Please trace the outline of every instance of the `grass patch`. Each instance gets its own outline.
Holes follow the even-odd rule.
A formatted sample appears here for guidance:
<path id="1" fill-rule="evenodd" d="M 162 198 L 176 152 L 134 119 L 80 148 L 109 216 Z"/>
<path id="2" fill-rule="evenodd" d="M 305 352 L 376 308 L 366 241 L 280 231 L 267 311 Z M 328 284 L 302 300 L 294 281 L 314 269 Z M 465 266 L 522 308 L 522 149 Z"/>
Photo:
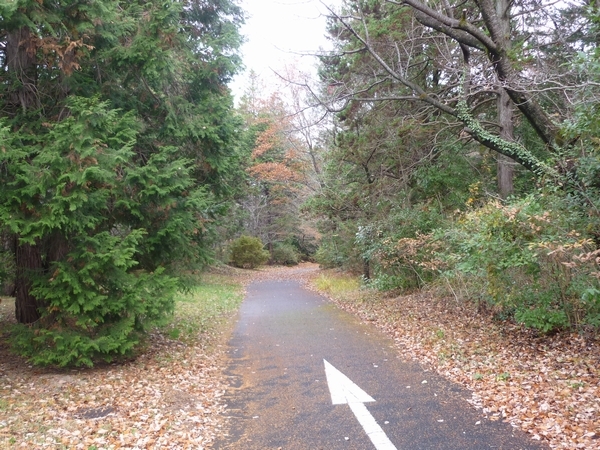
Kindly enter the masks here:
<path id="1" fill-rule="evenodd" d="M 314 282 L 317 289 L 335 297 L 342 296 L 350 294 L 354 294 L 360 290 L 360 283 L 358 279 L 347 274 L 333 273 L 322 273 L 316 278 Z"/>
<path id="2" fill-rule="evenodd" d="M 163 329 L 169 337 L 186 343 L 194 343 L 204 336 L 211 336 L 215 334 L 239 307 L 244 297 L 244 292 L 242 284 L 232 281 L 229 277 L 216 274 L 204 274 L 198 282 L 189 292 L 180 294 L 176 300 L 174 316 L 170 322 Z"/>

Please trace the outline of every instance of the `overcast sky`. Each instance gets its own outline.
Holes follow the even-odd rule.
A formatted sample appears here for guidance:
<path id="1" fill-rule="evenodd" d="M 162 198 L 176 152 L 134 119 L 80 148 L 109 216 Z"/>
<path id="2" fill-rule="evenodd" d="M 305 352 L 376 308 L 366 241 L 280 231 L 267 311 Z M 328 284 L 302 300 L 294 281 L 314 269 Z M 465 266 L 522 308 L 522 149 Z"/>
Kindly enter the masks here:
<path id="1" fill-rule="evenodd" d="M 325 9 L 318 0 L 241 0 L 240 4 L 247 12 L 248 17 L 245 24 L 240 31 L 247 41 L 242 48 L 242 54 L 247 71 L 237 76 L 231 87 L 235 95 L 239 98 L 247 86 L 247 74 L 252 69 L 268 84 L 272 76 L 272 70 L 279 70 L 286 64 L 298 64 L 303 71 L 307 71 L 316 66 L 316 58 L 308 56 L 301 56 L 307 53 L 315 53 L 321 47 L 327 48 L 327 41 L 324 36 L 326 21 L 324 15 Z M 341 0 L 326 0 L 327 4 L 339 4 Z"/>

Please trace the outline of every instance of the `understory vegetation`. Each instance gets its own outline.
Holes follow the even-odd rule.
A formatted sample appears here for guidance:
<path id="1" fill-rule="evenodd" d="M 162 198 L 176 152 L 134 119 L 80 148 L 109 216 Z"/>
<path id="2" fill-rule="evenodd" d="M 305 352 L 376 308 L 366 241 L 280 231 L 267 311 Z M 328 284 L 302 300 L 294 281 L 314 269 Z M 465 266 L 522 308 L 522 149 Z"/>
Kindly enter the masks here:
<path id="1" fill-rule="evenodd" d="M 471 302 L 481 309 L 491 310 L 498 319 L 512 319 L 545 333 L 571 328 L 582 329 L 600 327 L 600 284 L 599 251 L 591 235 L 585 232 L 590 223 L 587 217 L 578 213 L 562 194 L 548 194 L 537 192 L 504 202 L 494 199 L 485 201 L 482 205 L 456 213 L 452 219 L 431 229 L 418 230 L 413 234 L 388 234 L 378 230 L 376 239 L 371 239 L 368 246 L 360 246 L 360 230 L 356 238 L 356 248 L 362 250 L 361 258 L 368 258 L 372 273 L 370 278 L 363 278 L 364 284 L 381 290 L 398 290 L 406 292 L 432 286 L 461 302 Z"/>
<path id="2" fill-rule="evenodd" d="M 435 286 L 441 292 L 461 302 L 470 302 L 482 309 L 492 311 L 499 320 L 512 319 L 545 333 L 568 329 L 598 329 L 600 325 L 600 253 L 597 236 L 598 226 L 594 211 L 582 206 L 573 196 L 560 190 L 543 187 L 504 200 L 490 195 L 476 196 L 477 185 L 464 192 L 467 201 L 462 205 L 445 205 L 427 199 L 402 209 L 392 206 L 382 212 L 379 221 L 368 223 L 363 219 L 339 222 L 334 219 L 322 219 L 321 225 L 326 232 L 316 258 L 323 267 L 339 267 L 361 275 L 364 286 L 380 290 L 410 293 L 423 288 Z M 600 204 L 600 197 L 596 197 L 593 204 Z"/>

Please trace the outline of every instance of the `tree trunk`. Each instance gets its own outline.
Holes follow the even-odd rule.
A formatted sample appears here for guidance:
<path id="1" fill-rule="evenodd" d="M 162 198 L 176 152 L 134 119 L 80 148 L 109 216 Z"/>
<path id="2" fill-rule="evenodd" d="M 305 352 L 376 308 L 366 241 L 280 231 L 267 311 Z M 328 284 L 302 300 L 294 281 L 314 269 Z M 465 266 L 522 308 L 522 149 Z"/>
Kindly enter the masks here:
<path id="1" fill-rule="evenodd" d="M 481 0 L 478 4 L 485 24 L 493 40 L 497 46 L 497 51 L 490 54 L 491 59 L 498 77 L 511 100 L 526 118 L 541 139 L 553 149 L 558 129 L 550 117 L 538 103 L 532 98 L 532 94 L 519 89 L 515 89 L 513 84 L 518 77 L 515 69 L 508 54 L 511 47 L 510 11 L 512 0 Z"/>
<path id="2" fill-rule="evenodd" d="M 38 106 L 37 90 L 36 59 L 36 46 L 32 35 L 29 28 L 24 27 L 7 34 L 6 41 L 6 61 L 9 73 L 16 78 L 17 83 L 9 88 L 8 98 L 11 105 L 16 111 L 19 107 L 24 111 L 28 111 Z"/>
<path id="3" fill-rule="evenodd" d="M 502 88 L 497 102 L 498 108 L 498 119 L 500 127 L 500 137 L 505 140 L 510 142 L 514 141 L 513 111 L 511 105 L 511 100 L 506 92 Z M 497 159 L 497 180 L 499 192 L 502 198 L 507 198 L 514 190 L 514 161 L 510 158 L 502 154 L 498 154 Z"/>
<path id="4" fill-rule="evenodd" d="M 513 125 L 514 114 L 510 97 L 503 87 L 501 82 L 500 91 L 497 101 L 497 107 L 498 121 L 500 128 L 500 137 L 509 142 L 514 142 L 514 123 Z M 507 198 L 514 190 L 514 174 L 513 161 L 508 157 L 504 155 L 498 154 L 497 163 L 497 175 L 498 189 L 502 198 Z M 496 11 L 502 36 L 498 38 L 502 41 L 504 46 L 507 50 L 510 46 L 510 36 L 511 32 L 510 23 L 510 0 L 496 0 Z"/>
<path id="5" fill-rule="evenodd" d="M 49 270 L 53 262 L 64 260 L 70 249 L 69 242 L 63 234 L 58 231 L 54 231 L 47 240 L 45 238 L 45 244 L 43 247 L 42 253 L 45 257 L 45 262 L 44 269 Z"/>
<path id="6" fill-rule="evenodd" d="M 507 0 L 480 0 L 475 3 L 482 16 L 484 28 L 478 28 L 469 22 L 455 19 L 429 6 L 427 2 L 419 0 L 388 0 L 395 4 L 407 4 L 414 9 L 416 19 L 425 26 L 436 30 L 471 48 L 484 49 L 493 65 L 496 74 L 513 103 L 521 112 L 531 125 L 541 139 L 553 150 L 558 132 L 558 128 L 550 116 L 534 98 L 532 93 L 514 87 L 513 83 L 518 79 L 518 72 L 508 54 L 510 47 L 510 12 L 511 2 Z M 442 111 L 449 112 L 446 104 L 439 103 L 430 98 L 420 89 L 415 89 L 413 84 L 402 82 L 407 86 L 412 89 L 425 100 Z M 490 148 L 487 144 L 487 140 L 483 139 L 478 141 Z"/>
<path id="7" fill-rule="evenodd" d="M 26 26 L 7 33 L 5 46 L 6 64 L 12 85 L 8 86 L 7 98 L 11 110 L 8 114 L 17 114 L 20 108 L 24 113 L 33 110 L 38 106 L 36 69 L 37 65 L 36 56 L 37 50 L 35 38 Z M 39 244 L 18 244 L 18 236 L 15 236 L 14 251 L 16 267 L 15 280 L 15 311 L 17 322 L 26 324 L 36 322 L 40 317 L 38 300 L 30 292 L 34 275 L 42 271 L 42 263 L 41 250 Z"/>
<path id="8" fill-rule="evenodd" d="M 19 323 L 27 324 L 35 322 L 40 319 L 39 305 L 38 301 L 30 292 L 32 285 L 32 279 L 34 275 L 42 271 L 42 259 L 40 253 L 40 249 L 38 245 L 24 244 L 17 244 L 16 249 L 16 268 L 15 291 L 15 308 L 16 318 Z"/>
<path id="9" fill-rule="evenodd" d="M 366 258 L 363 258 L 363 277 L 365 280 L 369 280 L 371 279 L 370 260 Z"/>

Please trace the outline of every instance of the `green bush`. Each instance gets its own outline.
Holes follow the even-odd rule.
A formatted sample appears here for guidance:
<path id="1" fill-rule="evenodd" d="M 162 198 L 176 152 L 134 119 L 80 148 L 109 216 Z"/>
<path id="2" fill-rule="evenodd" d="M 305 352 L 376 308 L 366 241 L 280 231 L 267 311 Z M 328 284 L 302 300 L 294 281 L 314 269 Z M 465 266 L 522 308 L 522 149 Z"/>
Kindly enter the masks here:
<path id="1" fill-rule="evenodd" d="M 314 256 L 314 260 L 323 268 L 327 269 L 332 268 L 340 268 L 354 274 L 361 274 L 363 267 L 363 261 L 354 243 L 352 236 L 345 239 L 339 236 L 334 236 L 333 238 L 323 239 L 319 247 Z"/>
<path id="2" fill-rule="evenodd" d="M 510 315 L 520 323 L 545 333 L 597 323 L 600 307 L 597 300 L 599 267 L 597 258 L 600 252 L 585 233 L 582 218 L 570 205 L 565 197 L 540 193 L 505 204 L 493 201 L 464 215 L 454 227 L 438 232 L 437 238 L 444 244 L 440 256 L 447 263 L 446 281 L 453 286 L 453 292 L 464 291 L 468 298 L 491 308 L 498 317 L 506 318 Z"/>
<path id="3" fill-rule="evenodd" d="M 366 281 L 369 286 L 381 291 L 401 290 L 406 291 L 421 287 L 439 273 L 435 257 L 436 243 L 431 239 L 430 232 L 443 223 L 443 217 L 440 211 L 434 207 L 426 205 L 416 205 L 411 208 L 392 210 L 389 218 L 380 222 L 376 228 L 370 227 L 359 227 L 355 240 L 356 246 L 361 252 L 361 256 L 371 264 L 371 279 Z"/>
<path id="4" fill-rule="evenodd" d="M 332 242 L 328 241 L 323 241 L 317 250 L 314 256 L 315 261 L 324 269 L 337 268 L 342 267 L 344 262 L 344 255 L 339 252 L 336 247 Z"/>
<path id="5" fill-rule="evenodd" d="M 137 264 L 134 259 L 135 249 L 144 234 L 137 229 L 125 237 L 112 236 L 108 233 L 100 233 L 81 242 L 65 261 L 55 263 L 52 278 L 48 280 L 41 277 L 36 280 L 32 293 L 39 298 L 44 298 L 47 304 L 38 323 L 30 325 L 16 325 L 11 338 L 14 350 L 37 365 L 70 366 L 92 366 L 96 360 L 111 361 L 120 356 L 129 354 L 140 341 L 149 328 L 165 319 L 172 311 L 177 279 L 165 275 L 162 268 L 152 272 L 129 270 Z"/>
<path id="6" fill-rule="evenodd" d="M 274 247 L 271 256 L 271 260 L 274 264 L 287 265 L 287 266 L 296 265 L 299 263 L 299 255 L 296 249 L 293 245 L 286 243 L 278 243 L 274 245 Z"/>
<path id="7" fill-rule="evenodd" d="M 179 158 L 177 147 L 160 147 L 140 165 L 135 164 L 137 156 L 132 149 L 138 138 L 138 120 L 134 115 L 109 108 L 108 104 L 97 99 L 71 98 L 67 103 L 70 114 L 66 119 L 52 125 L 41 140 L 26 139 L 15 133 L 3 139 L 6 152 L 0 152 L 0 162 L 4 168 L 0 177 L 0 221 L 19 237 L 19 246 L 27 246 L 38 255 L 40 262 L 29 266 L 25 257 L 19 270 L 28 282 L 27 294 L 36 300 L 36 317 L 31 313 L 16 326 L 12 335 L 13 350 L 37 365 L 70 366 L 91 366 L 98 360 L 110 361 L 132 352 L 149 329 L 166 319 L 172 311 L 178 278 L 169 274 L 169 265 L 177 255 L 178 260 L 199 260 L 198 216 L 206 206 L 204 189 L 194 189 L 190 163 Z M 23 307 L 23 290 L 17 293 L 16 304 Z"/>
<path id="8" fill-rule="evenodd" d="M 230 251 L 231 255 L 230 260 L 230 264 L 236 267 L 253 269 L 267 262 L 270 256 L 268 252 L 263 249 L 263 245 L 260 239 L 258 238 L 247 236 L 241 236 L 241 237 L 233 241 L 230 246 Z"/>

